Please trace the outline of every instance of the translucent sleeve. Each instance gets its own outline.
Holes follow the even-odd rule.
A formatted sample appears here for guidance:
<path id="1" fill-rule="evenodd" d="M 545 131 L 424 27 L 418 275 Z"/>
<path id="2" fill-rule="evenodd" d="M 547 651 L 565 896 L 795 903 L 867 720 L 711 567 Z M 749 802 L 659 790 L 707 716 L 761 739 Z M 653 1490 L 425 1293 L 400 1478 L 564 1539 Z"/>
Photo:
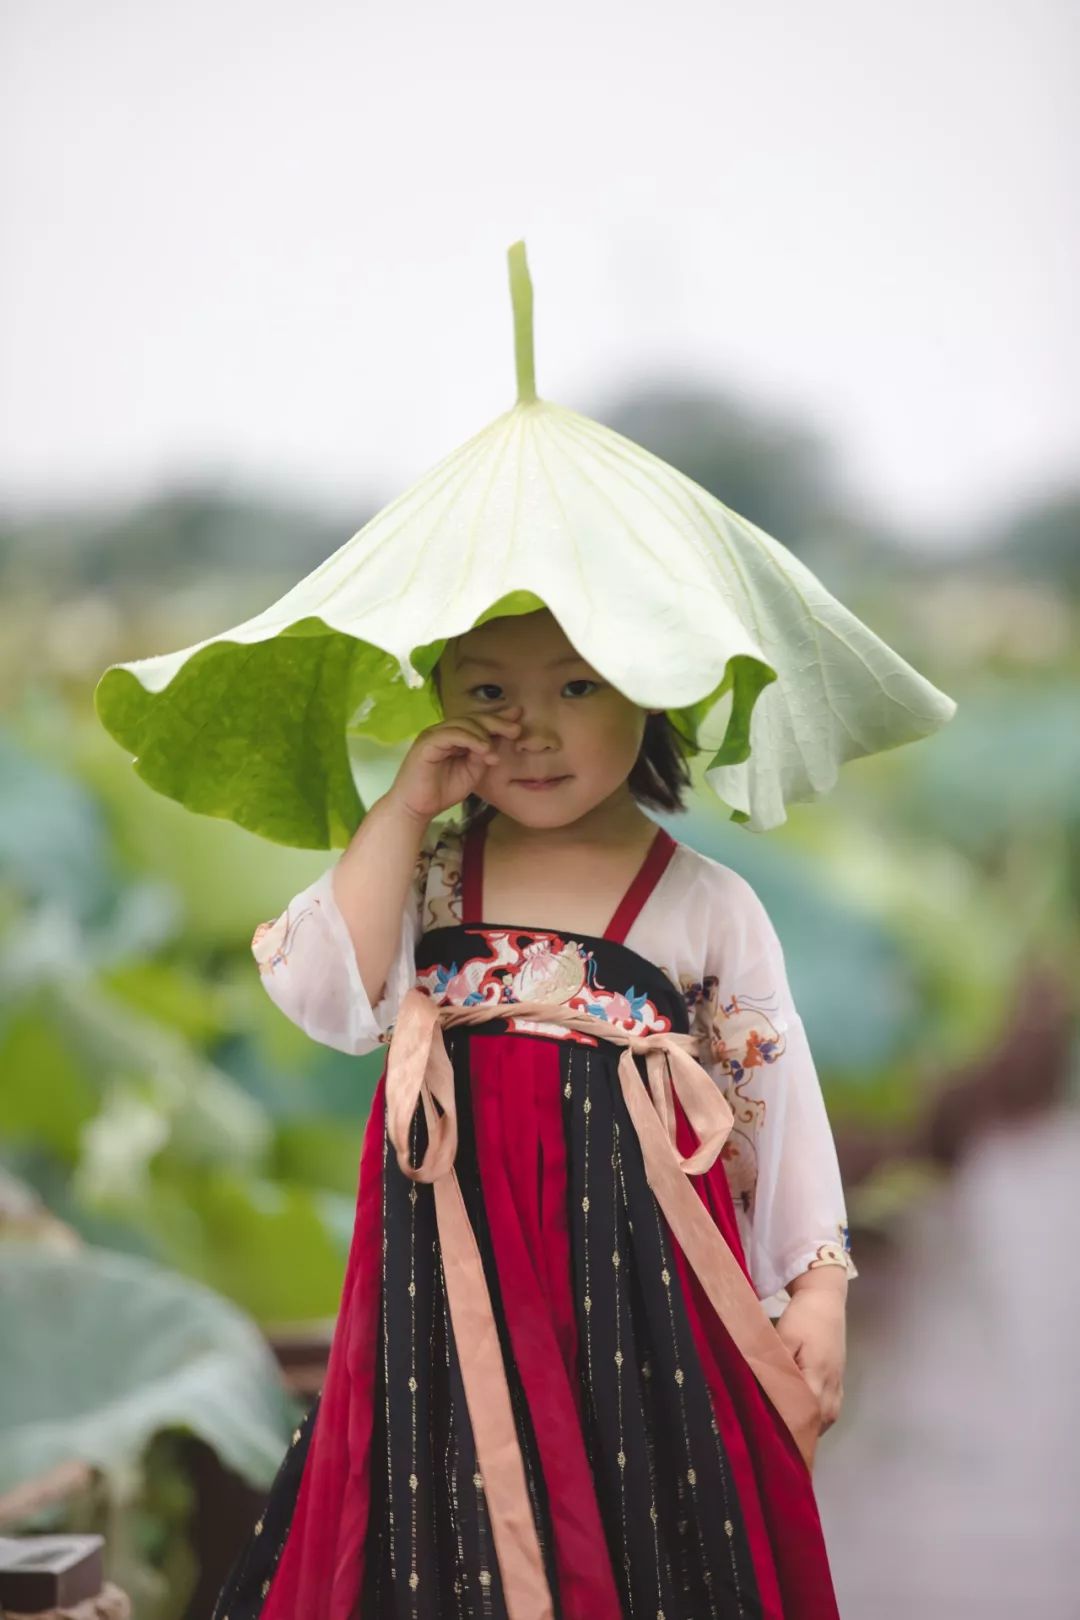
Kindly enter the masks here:
<path id="1" fill-rule="evenodd" d="M 747 881 L 729 870 L 730 890 L 723 910 L 722 933 L 704 982 L 705 1021 L 711 1048 L 710 1068 L 733 1108 L 734 1122 L 725 1157 L 752 1280 L 760 1299 L 780 1294 L 786 1303 L 786 1284 L 810 1268 L 841 1265 L 851 1279 L 859 1275 L 851 1258 L 845 1201 L 835 1144 L 820 1083 L 804 1027 L 790 991 L 782 947 L 765 907 Z"/>
<path id="2" fill-rule="evenodd" d="M 282 1012 L 316 1041 L 349 1054 L 364 1055 L 387 1043 L 400 1003 L 415 977 L 415 950 L 420 931 L 423 879 L 429 856 L 426 847 L 419 858 L 402 916 L 397 945 L 380 1000 L 373 1005 L 365 989 L 348 927 L 334 897 L 332 885 L 334 866 L 327 869 L 315 882 L 294 897 L 279 918 L 258 925 L 250 944 L 264 988 Z"/>

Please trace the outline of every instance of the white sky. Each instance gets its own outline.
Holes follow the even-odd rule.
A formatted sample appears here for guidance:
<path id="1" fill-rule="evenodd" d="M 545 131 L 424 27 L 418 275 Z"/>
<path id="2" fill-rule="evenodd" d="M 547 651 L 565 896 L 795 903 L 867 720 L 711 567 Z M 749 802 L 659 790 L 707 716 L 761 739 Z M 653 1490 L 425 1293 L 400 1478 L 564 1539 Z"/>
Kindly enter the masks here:
<path id="1" fill-rule="evenodd" d="M 1077 179 L 1080 11 L 1074 0 L 911 0 L 908 6 L 769 0 L 577 0 L 331 3 L 327 0 L 0 0 L 0 500 L 8 504 L 145 490 L 161 479 L 214 474 L 338 502 L 388 499 L 514 400 L 506 247 L 524 235 L 535 289 L 539 393 L 588 412 L 626 381 L 672 372 L 808 415 L 835 440 L 852 486 L 882 510 L 931 534 L 1051 485 L 1076 468 L 1080 433 Z"/>

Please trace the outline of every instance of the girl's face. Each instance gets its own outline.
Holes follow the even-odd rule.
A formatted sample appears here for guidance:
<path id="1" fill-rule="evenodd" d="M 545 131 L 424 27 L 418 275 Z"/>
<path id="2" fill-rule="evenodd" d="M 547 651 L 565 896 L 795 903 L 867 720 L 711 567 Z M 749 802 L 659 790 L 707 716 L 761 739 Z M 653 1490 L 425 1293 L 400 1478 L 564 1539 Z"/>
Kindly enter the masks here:
<path id="1" fill-rule="evenodd" d="M 553 615 L 546 609 L 525 615 L 493 619 L 449 641 L 437 666 L 444 715 L 448 720 L 479 711 L 498 712 L 516 709 L 521 728 L 515 737 L 492 736 L 492 747 L 499 757 L 480 778 L 474 790 L 504 815 L 533 828 L 555 828 L 574 822 L 607 799 L 629 793 L 625 783 L 640 751 L 647 713 L 606 682 L 573 648 Z M 540 790 L 526 785 L 527 779 L 560 779 Z"/>

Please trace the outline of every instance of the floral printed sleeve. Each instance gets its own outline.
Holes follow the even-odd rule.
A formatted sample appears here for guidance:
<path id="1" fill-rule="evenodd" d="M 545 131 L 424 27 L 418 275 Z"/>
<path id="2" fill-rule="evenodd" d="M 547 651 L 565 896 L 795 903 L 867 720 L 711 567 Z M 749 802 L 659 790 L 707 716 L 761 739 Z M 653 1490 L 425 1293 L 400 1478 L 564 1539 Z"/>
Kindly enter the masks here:
<path id="1" fill-rule="evenodd" d="M 367 1054 L 386 1042 L 403 996 L 414 981 L 416 949 L 424 884 L 430 852 L 426 845 L 417 862 L 408 902 L 403 912 L 397 947 L 380 1000 L 373 1006 L 363 985 L 348 927 L 334 897 L 332 885 L 334 866 L 326 870 L 316 881 L 295 897 L 277 919 L 259 924 L 250 943 L 264 987 L 280 1010 L 317 1042 L 354 1055 Z"/>
<path id="2" fill-rule="evenodd" d="M 713 955 L 700 988 L 694 1027 L 707 1034 L 712 1056 L 709 1067 L 732 1107 L 735 1122 L 723 1153 L 751 1276 L 760 1298 L 787 1301 L 786 1284 L 810 1268 L 840 1264 L 851 1279 L 859 1275 L 851 1259 L 845 1202 L 835 1145 L 817 1072 L 802 1021 L 791 996 L 781 944 L 763 904 L 745 878 L 725 867 L 725 896 L 715 918 Z"/>

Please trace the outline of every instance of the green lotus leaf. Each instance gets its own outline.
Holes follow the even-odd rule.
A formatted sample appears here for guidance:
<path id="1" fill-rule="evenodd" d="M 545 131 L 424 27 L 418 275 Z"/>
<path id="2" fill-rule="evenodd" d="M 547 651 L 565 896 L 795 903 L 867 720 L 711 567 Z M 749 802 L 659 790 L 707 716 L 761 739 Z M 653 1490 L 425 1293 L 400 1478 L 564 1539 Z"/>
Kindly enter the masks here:
<path id="1" fill-rule="evenodd" d="M 129 1470 L 159 1431 L 180 1430 L 198 1435 L 235 1471 L 259 1489 L 269 1484 L 279 1464 L 293 1412 L 266 1340 L 241 1311 L 206 1288 L 141 1259 L 92 1248 L 60 1254 L 32 1244 L 0 1242 L 0 1366 L 0 1492 L 16 1487 L 69 1460 L 81 1460 L 108 1475 Z"/>
<path id="2" fill-rule="evenodd" d="M 492 617 L 550 609 L 571 642 L 605 679 L 642 707 L 661 708 L 707 752 L 705 779 L 747 828 L 761 832 L 784 822 L 788 803 L 816 799 L 833 787 L 841 763 L 927 736 L 951 718 L 956 706 L 838 602 L 785 547 L 661 459 L 590 418 L 538 398 L 534 379 L 531 283 L 520 241 L 509 250 L 519 397 L 513 407 L 446 457 L 273 605 L 246 622 L 181 651 L 110 667 L 94 693 L 98 716 L 149 785 L 197 812 L 227 818 L 275 842 L 319 849 L 344 845 L 364 812 L 349 760 L 348 737 L 400 743 L 439 717 L 429 676 L 447 641 Z"/>

